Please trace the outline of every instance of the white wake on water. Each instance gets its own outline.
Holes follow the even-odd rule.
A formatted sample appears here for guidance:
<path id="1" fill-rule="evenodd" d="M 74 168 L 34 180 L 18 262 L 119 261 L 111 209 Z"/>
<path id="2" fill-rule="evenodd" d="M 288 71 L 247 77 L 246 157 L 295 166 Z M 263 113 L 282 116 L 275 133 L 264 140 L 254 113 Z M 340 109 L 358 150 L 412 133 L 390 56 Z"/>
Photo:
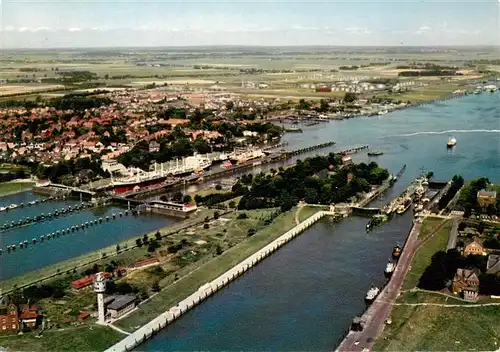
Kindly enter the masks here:
<path id="1" fill-rule="evenodd" d="M 403 134 L 390 136 L 393 137 L 408 137 L 422 135 L 438 135 L 452 133 L 500 133 L 500 129 L 493 129 L 489 130 L 485 129 L 480 129 L 462 130 L 452 129 L 454 130 L 438 131 L 426 131 Z"/>

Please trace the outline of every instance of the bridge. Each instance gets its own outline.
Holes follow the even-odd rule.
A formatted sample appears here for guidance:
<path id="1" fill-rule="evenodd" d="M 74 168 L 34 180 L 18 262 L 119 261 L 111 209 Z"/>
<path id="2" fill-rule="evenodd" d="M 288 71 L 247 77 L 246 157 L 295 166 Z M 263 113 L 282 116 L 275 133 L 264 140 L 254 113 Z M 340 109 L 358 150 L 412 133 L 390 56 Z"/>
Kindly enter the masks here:
<path id="1" fill-rule="evenodd" d="M 49 183 L 45 185 L 35 186 L 34 189 L 35 192 L 45 193 L 52 194 L 57 194 L 61 193 L 70 195 L 75 196 L 85 197 L 86 199 L 90 199 L 96 195 L 96 192 L 75 187 L 68 186 L 60 184 L 53 183 Z"/>
<path id="2" fill-rule="evenodd" d="M 351 209 L 353 213 L 353 214 L 362 215 L 373 215 L 382 213 L 380 208 L 372 207 L 368 207 L 352 206 Z"/>

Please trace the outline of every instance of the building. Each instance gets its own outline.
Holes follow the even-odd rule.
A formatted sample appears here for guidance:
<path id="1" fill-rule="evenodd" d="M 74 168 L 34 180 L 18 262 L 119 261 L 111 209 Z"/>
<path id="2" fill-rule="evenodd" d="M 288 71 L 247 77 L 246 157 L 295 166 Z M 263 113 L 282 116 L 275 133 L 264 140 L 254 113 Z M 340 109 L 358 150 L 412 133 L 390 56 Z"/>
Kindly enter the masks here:
<path id="1" fill-rule="evenodd" d="M 71 287 L 78 290 L 89 286 L 92 284 L 95 277 L 95 275 L 89 275 L 74 281 L 71 283 Z M 103 274 L 106 279 L 108 279 L 112 277 L 113 276 L 109 273 L 105 272 Z"/>
<path id="2" fill-rule="evenodd" d="M 19 330 L 19 314 L 18 307 L 11 301 L 9 297 L 4 296 L 0 298 L 0 332 L 15 332 Z"/>
<path id="3" fill-rule="evenodd" d="M 149 152 L 158 152 L 160 149 L 160 143 L 159 143 L 155 141 L 151 141 L 149 144 Z"/>
<path id="4" fill-rule="evenodd" d="M 486 269 L 487 274 L 499 274 L 500 272 L 500 255 L 495 254 L 491 254 L 488 258 Z"/>
<path id="5" fill-rule="evenodd" d="M 492 205 L 496 205 L 497 197 L 497 192 L 495 191 L 488 191 L 483 189 L 483 190 L 478 191 L 477 196 L 477 200 L 479 205 L 484 208 L 489 206 Z"/>
<path id="6" fill-rule="evenodd" d="M 476 237 L 475 237 L 472 242 L 466 245 L 464 249 L 463 254 L 466 258 L 469 255 L 485 255 L 486 253 L 482 245 L 482 241 Z"/>
<path id="7" fill-rule="evenodd" d="M 478 275 L 476 270 L 462 269 L 458 268 L 452 283 L 452 290 L 454 294 L 459 294 L 463 295 L 464 299 L 473 301 L 477 300 L 478 296 L 479 280 Z"/>
<path id="8" fill-rule="evenodd" d="M 116 319 L 120 317 L 129 312 L 135 308 L 136 304 L 137 297 L 130 295 L 120 295 L 122 296 L 117 296 L 106 306 L 107 312 L 107 316 L 112 319 Z"/>

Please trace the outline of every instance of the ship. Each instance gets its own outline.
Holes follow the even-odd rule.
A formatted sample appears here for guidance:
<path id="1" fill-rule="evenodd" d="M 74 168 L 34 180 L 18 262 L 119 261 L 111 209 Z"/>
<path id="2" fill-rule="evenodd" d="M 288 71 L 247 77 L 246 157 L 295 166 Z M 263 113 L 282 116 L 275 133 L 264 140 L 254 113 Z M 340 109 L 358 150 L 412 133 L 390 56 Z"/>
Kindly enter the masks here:
<path id="1" fill-rule="evenodd" d="M 368 303 L 369 303 L 373 302 L 378 295 L 380 291 L 380 290 L 378 287 L 372 286 L 368 291 L 365 297 L 365 301 Z"/>
<path id="2" fill-rule="evenodd" d="M 211 166 L 212 162 L 207 159 L 195 154 L 182 160 L 182 162 L 176 161 L 174 166 L 168 169 L 165 169 L 163 163 L 159 166 L 155 162 L 154 166 L 154 170 L 147 172 L 138 168 L 134 168 L 126 169 L 127 176 L 118 178 L 114 178 L 111 172 L 111 183 L 113 191 L 116 194 L 124 193 L 132 191 L 137 191 L 161 185 L 163 183 L 168 183 L 168 180 L 174 177 L 188 176 L 194 173 L 200 174 L 202 171 L 207 169 Z"/>
<path id="3" fill-rule="evenodd" d="M 239 164 L 247 162 L 247 161 L 255 159 L 264 157 L 265 155 L 261 149 L 257 149 L 243 150 L 239 149 L 241 150 L 236 150 L 231 153 L 229 157 L 229 160 L 234 164 Z"/>
<path id="4" fill-rule="evenodd" d="M 382 224 L 388 221 L 388 216 L 384 214 L 376 214 L 378 215 L 374 215 L 367 224 L 366 226 L 366 230 L 367 232 L 372 230 L 373 228 Z"/>
<path id="5" fill-rule="evenodd" d="M 386 266 L 386 267 L 384 271 L 385 276 L 390 277 L 393 273 L 396 267 L 395 263 L 394 263 L 391 261 L 389 261 Z"/>
<path id="6" fill-rule="evenodd" d="M 392 254 L 393 258 L 398 259 L 401 254 L 402 249 L 401 248 L 399 244 L 394 247 L 393 248 Z"/>
<path id="7" fill-rule="evenodd" d="M 379 156 L 384 154 L 383 152 L 379 151 L 370 151 L 372 152 L 368 152 L 367 155 L 370 156 Z"/>
<path id="8" fill-rule="evenodd" d="M 405 198 L 403 204 L 399 205 L 396 211 L 398 215 L 399 214 L 402 214 L 406 212 L 408 210 L 412 203 L 412 199 L 410 198 Z"/>
<path id="9" fill-rule="evenodd" d="M 454 138 L 453 136 L 449 138 L 447 144 L 447 148 L 451 148 L 455 146 L 457 142 L 455 138 L 455 136 Z"/>

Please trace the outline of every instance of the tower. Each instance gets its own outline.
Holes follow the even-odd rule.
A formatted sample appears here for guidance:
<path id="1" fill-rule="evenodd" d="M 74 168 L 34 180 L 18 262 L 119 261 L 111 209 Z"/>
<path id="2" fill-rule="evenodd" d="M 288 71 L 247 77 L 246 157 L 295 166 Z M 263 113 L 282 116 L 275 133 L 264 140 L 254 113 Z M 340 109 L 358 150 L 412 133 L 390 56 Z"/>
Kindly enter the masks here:
<path id="1" fill-rule="evenodd" d="M 98 312 L 98 323 L 100 324 L 104 324 L 105 322 L 105 315 L 104 298 L 104 294 L 106 290 L 106 279 L 101 271 L 95 275 L 93 282 L 93 286 L 94 290 L 97 294 Z"/>

